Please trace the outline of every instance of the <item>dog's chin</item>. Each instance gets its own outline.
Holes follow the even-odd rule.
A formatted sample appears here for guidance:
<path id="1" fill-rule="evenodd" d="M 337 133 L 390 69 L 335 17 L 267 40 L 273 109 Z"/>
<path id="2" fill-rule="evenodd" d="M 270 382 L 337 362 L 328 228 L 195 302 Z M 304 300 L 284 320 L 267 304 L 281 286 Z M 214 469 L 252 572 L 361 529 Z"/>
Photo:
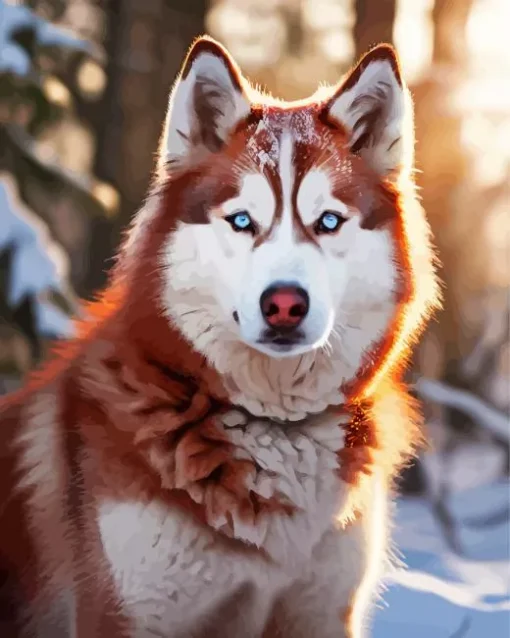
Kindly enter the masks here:
<path id="1" fill-rule="evenodd" d="M 252 348 L 274 359 L 278 359 L 289 358 L 305 354 L 315 349 L 314 344 L 298 343 L 272 342 L 257 341 L 257 342 L 247 344 Z"/>
<path id="2" fill-rule="evenodd" d="M 320 345 L 310 341 L 303 336 L 296 338 L 286 336 L 267 338 L 263 336 L 254 340 L 250 339 L 243 339 L 244 343 L 253 349 L 271 358 L 276 359 L 290 358 L 303 355 L 314 350 Z"/>
<path id="3" fill-rule="evenodd" d="M 243 335 L 243 330 L 241 329 L 240 339 L 249 347 L 273 359 L 279 359 L 290 358 L 304 355 L 320 348 L 324 345 L 330 332 L 330 327 L 327 325 L 327 329 L 319 336 L 312 334 L 307 330 L 298 329 L 291 331 L 276 331 L 272 329 L 262 329 L 258 335 Z"/>

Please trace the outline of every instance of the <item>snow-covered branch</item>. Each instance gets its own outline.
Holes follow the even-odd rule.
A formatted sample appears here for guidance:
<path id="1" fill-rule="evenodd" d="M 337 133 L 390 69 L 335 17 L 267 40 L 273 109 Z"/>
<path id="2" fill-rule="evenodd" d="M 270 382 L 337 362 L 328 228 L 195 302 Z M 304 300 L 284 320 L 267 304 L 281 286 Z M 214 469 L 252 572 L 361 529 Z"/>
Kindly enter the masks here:
<path id="1" fill-rule="evenodd" d="M 72 325 L 69 317 L 59 306 L 52 302 L 53 297 L 52 292 L 59 293 L 71 310 L 74 306 L 71 294 L 67 287 L 68 260 L 63 250 L 53 242 L 44 224 L 21 200 L 17 192 L 16 182 L 10 174 L 1 172 L 0 177 L 0 252 L 12 248 L 12 256 L 6 293 L 6 300 L 9 306 L 15 307 L 27 296 L 34 298 L 37 328 L 40 333 L 51 337 L 60 336 L 69 336 L 72 332 Z"/>
<path id="2" fill-rule="evenodd" d="M 37 42 L 40 46 L 47 47 L 56 46 L 93 55 L 97 53 L 91 43 L 78 37 L 71 32 L 61 27 L 57 26 L 38 16 L 26 6 L 10 3 L 0 0 L 0 72 L 9 72 L 16 75 L 25 76 L 31 72 L 32 63 L 28 54 L 13 38 L 16 32 L 22 29 L 33 29 Z"/>
<path id="3" fill-rule="evenodd" d="M 510 417 L 489 405 L 479 398 L 468 392 L 463 390 L 457 389 L 446 384 L 435 380 L 420 377 L 414 385 L 415 390 L 424 398 L 448 407 L 455 408 L 470 416 L 474 420 L 493 434 L 501 438 L 510 443 Z"/>

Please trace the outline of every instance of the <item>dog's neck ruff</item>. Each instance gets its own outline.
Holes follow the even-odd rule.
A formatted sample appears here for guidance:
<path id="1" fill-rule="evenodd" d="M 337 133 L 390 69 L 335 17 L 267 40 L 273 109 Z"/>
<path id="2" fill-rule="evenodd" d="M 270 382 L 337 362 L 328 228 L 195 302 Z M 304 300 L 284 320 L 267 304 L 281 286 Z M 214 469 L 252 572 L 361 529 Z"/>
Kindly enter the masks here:
<path id="1" fill-rule="evenodd" d="M 340 406 L 345 402 L 346 398 L 341 390 L 343 384 L 355 377 L 356 370 L 350 370 L 342 360 L 321 350 L 317 350 L 292 359 L 272 359 L 241 344 L 237 347 L 228 347 L 228 358 L 220 357 L 214 361 L 214 366 L 219 373 L 228 396 L 233 404 L 242 408 L 255 417 L 266 418 L 283 423 L 288 422 L 302 421 L 310 416 L 322 413 L 332 406 Z"/>

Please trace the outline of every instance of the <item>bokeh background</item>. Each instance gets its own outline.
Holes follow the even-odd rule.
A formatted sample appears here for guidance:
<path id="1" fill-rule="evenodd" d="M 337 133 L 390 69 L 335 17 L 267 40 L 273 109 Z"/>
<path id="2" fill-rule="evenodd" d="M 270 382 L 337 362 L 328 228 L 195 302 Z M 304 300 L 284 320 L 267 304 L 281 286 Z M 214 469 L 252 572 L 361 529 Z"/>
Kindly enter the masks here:
<path id="1" fill-rule="evenodd" d="M 28 0 L 24 2 L 0 0 L 0 394 L 17 388 L 28 371 L 44 357 L 50 340 L 72 335 L 71 315 L 79 310 L 79 299 L 90 298 L 104 283 L 123 230 L 143 200 L 152 170 L 169 90 L 192 38 L 206 32 L 223 41 L 252 80 L 287 100 L 312 94 L 319 82 L 336 82 L 371 45 L 385 40 L 398 47 L 404 74 L 416 101 L 417 179 L 441 260 L 445 302 L 418 349 L 408 380 L 423 403 L 430 447 L 402 477 L 394 542 L 409 568 L 388 576 L 388 589 L 374 619 L 373 635 L 426 637 L 503 636 L 510 630 L 509 561 L 510 381 L 510 4 L 509 0 Z"/>

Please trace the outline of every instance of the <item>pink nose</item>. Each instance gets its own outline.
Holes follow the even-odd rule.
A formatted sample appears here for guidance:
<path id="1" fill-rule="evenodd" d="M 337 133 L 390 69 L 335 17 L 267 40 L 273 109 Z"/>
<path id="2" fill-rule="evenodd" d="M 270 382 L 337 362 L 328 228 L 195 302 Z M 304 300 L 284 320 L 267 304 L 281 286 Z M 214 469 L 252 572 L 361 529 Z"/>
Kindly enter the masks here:
<path id="1" fill-rule="evenodd" d="M 260 299 L 260 305 L 263 317 L 269 326 L 276 329 L 291 329 L 296 327 L 303 321 L 307 314 L 309 309 L 309 297 L 305 290 L 296 286 L 272 286 L 263 292 Z"/>

